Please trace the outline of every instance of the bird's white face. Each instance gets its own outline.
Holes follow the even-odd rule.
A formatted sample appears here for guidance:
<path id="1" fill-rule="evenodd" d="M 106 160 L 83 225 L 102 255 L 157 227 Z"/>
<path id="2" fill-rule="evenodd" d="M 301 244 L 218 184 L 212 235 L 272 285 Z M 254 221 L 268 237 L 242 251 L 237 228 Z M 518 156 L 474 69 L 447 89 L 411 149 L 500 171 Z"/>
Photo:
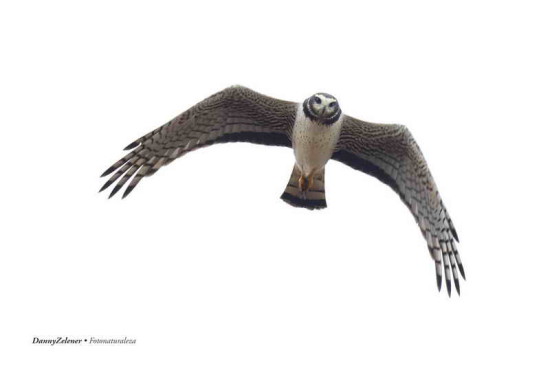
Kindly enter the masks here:
<path id="1" fill-rule="evenodd" d="M 323 93 L 319 93 L 312 96 L 313 100 L 312 107 L 314 113 L 320 117 L 328 116 L 334 113 L 338 108 L 338 104 L 337 100 L 333 97 Z"/>
<path id="2" fill-rule="evenodd" d="M 329 125 L 337 121 L 341 114 L 341 112 L 339 104 L 335 97 L 329 94 L 323 93 L 317 93 L 304 101 L 304 113 L 311 119 Z"/>

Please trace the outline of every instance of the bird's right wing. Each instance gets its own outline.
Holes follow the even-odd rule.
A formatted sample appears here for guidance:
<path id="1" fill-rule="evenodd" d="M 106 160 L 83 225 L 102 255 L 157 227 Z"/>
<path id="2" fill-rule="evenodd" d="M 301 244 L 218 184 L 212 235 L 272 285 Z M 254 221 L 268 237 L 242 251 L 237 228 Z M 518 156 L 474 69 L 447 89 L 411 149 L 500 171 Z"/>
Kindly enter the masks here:
<path id="1" fill-rule="evenodd" d="M 451 286 L 451 271 L 457 292 L 460 293 L 459 281 L 457 267 L 464 279 L 465 277 L 463 266 L 455 243 L 458 237 L 452 221 L 444 205 L 424 157 L 412 135 L 405 126 L 393 124 L 380 124 L 361 121 L 346 115 L 337 148 L 332 158 L 361 171 L 375 177 L 392 188 L 397 193 L 416 219 L 419 227 L 427 242 L 430 253 L 435 263 L 438 289 L 441 288 L 443 266 L 447 290 L 450 296 Z"/>
<path id="2" fill-rule="evenodd" d="M 247 142 L 268 145 L 275 145 L 291 147 L 291 135 L 298 104 L 280 100 L 263 95 L 245 87 L 234 86 L 223 90 L 202 101 L 170 121 L 133 142 L 124 149 L 132 151 L 115 163 L 102 174 L 102 176 L 112 175 L 99 191 L 103 191 L 118 180 L 109 197 L 114 196 L 133 176 L 122 197 L 129 194 L 143 177 L 151 175 L 161 167 L 190 151 L 217 143 L 228 142 Z"/>

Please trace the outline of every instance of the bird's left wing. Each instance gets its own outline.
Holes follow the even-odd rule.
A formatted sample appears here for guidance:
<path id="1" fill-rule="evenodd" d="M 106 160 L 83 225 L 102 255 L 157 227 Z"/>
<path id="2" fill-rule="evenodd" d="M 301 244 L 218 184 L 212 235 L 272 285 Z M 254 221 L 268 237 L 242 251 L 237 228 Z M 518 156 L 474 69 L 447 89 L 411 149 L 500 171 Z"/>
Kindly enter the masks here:
<path id="1" fill-rule="evenodd" d="M 161 167 L 192 150 L 222 142 L 248 142 L 267 145 L 292 146 L 290 138 L 298 104 L 272 98 L 240 86 L 234 86 L 223 90 L 202 101 L 163 125 L 128 145 L 124 150 L 133 150 L 115 163 L 103 173 L 101 177 L 113 174 L 100 190 L 100 192 L 117 182 L 109 197 L 114 196 L 133 176 L 122 197 L 129 194 L 143 177 L 151 175 Z"/>
<path id="2" fill-rule="evenodd" d="M 450 297 L 451 285 L 451 271 L 457 292 L 460 293 L 459 280 L 457 268 L 465 279 L 464 269 L 455 242 L 458 238 L 455 228 L 439 194 L 436 185 L 421 151 L 411 134 L 405 126 L 390 124 L 380 124 L 364 122 L 345 115 L 339 142 L 332 158 L 345 164 L 375 177 L 392 188 L 399 196 L 414 216 L 427 242 L 429 251 L 435 263 L 438 289 L 441 289 L 442 275 L 442 265 L 444 268 L 447 290 Z"/>

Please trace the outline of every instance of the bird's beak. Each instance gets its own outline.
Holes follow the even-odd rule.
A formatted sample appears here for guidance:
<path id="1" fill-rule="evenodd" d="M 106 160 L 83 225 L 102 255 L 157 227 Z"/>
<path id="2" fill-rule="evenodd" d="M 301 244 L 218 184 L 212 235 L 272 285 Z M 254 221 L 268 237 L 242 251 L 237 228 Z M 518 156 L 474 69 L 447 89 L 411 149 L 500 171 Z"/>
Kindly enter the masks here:
<path id="1" fill-rule="evenodd" d="M 325 116 L 326 106 L 324 106 L 322 110 L 320 112 L 320 116 L 323 117 Z"/>

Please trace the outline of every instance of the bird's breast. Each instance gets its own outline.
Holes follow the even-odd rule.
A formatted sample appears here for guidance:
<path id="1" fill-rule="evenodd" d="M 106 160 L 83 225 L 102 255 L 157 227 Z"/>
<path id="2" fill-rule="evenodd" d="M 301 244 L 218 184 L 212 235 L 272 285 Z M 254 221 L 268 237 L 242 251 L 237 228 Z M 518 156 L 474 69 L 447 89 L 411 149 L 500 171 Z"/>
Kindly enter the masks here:
<path id="1" fill-rule="evenodd" d="M 309 175 L 315 171 L 322 169 L 331 157 L 339 137 L 342 121 L 341 119 L 330 125 L 325 125 L 312 121 L 299 111 L 294 125 L 293 134 L 293 147 L 297 165 L 304 174 Z"/>

